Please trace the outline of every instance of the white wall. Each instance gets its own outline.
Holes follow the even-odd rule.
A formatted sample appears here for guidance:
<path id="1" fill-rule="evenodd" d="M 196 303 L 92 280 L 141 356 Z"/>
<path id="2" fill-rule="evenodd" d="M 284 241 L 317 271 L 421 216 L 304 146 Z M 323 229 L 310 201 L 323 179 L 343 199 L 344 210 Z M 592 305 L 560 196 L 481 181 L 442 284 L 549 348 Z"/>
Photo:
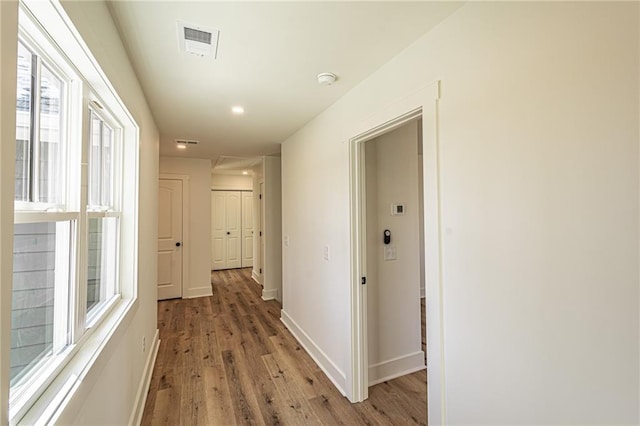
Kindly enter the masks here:
<path id="1" fill-rule="evenodd" d="M 188 298 L 212 295 L 211 282 L 211 193 L 210 185 L 211 173 L 211 167 L 210 160 L 172 157 L 161 157 L 159 166 L 160 174 L 165 175 L 189 175 L 189 215 L 183 220 L 188 220 L 189 232 L 189 240 L 185 242 L 185 248 L 188 243 L 188 256 L 183 267 L 189 267 L 189 282 L 183 284 L 183 297 Z"/>
<path id="2" fill-rule="evenodd" d="M 365 143 L 366 179 L 366 206 L 367 246 L 366 257 L 368 337 L 369 384 L 373 384 L 424 368 L 424 354 L 421 349 L 420 278 L 418 163 L 418 121 L 413 121 L 393 131 Z M 392 203 L 403 203 L 405 211 L 404 215 L 391 215 Z M 384 248 L 396 250 L 396 260 L 385 260 Z M 383 232 L 386 228 L 391 231 L 391 242 L 387 246 L 383 242 Z"/>
<path id="3" fill-rule="evenodd" d="M 17 2 L 3 0 L 0 4 L 0 59 L 2 63 L 0 70 L 0 142 L 0 176 L 0 282 L 4 284 L 0 286 L 0 354 L 0 423 L 6 423 L 8 418 L 10 347 L 10 328 L 12 295 L 11 286 L 5 284 L 11 282 L 13 271 L 13 263 L 12 259 L 14 226 L 13 221 L 15 143 L 10 142 L 15 140 L 16 121 L 15 104 L 16 95 L 17 43 Z"/>
<path id="4" fill-rule="evenodd" d="M 639 422 L 638 211 L 638 4 L 632 3 L 468 3 L 284 142 L 282 147 L 283 173 L 283 234 L 292 238 L 283 255 L 284 311 L 325 357 L 323 367 L 337 384 L 348 388 L 345 379 L 350 368 L 349 149 L 347 141 L 362 131 L 359 125 L 375 114 L 400 103 L 435 80 L 442 80 L 438 119 L 441 182 L 443 308 L 445 395 L 441 401 L 441 388 L 429 388 L 430 414 L 444 406 L 448 424 L 607 424 Z M 330 243 L 333 255 L 329 263 L 322 259 L 322 246 Z M 429 287 L 438 284 L 427 282 L 427 323 L 430 313 Z"/>
<path id="5" fill-rule="evenodd" d="M 140 127 L 139 220 L 138 248 L 139 274 L 138 302 L 134 316 L 119 328 L 100 355 L 92 370 L 88 372 L 60 418 L 61 423 L 88 424 L 124 424 L 128 422 L 132 413 L 148 353 L 141 352 L 141 343 L 144 336 L 149 348 L 157 330 L 156 305 L 157 185 L 158 169 L 158 133 L 143 93 L 134 73 L 107 8 L 104 2 L 81 2 L 67 1 L 63 6 L 119 95 Z"/>
<path id="6" fill-rule="evenodd" d="M 264 191 L 263 198 L 264 219 L 265 229 L 263 230 L 265 249 L 263 271 L 263 287 L 262 298 L 266 300 L 275 299 L 282 302 L 282 238 L 281 187 L 281 158 L 273 156 L 264 156 L 263 161 Z"/>
<path id="7" fill-rule="evenodd" d="M 239 175 L 225 174 L 211 173 L 211 190 L 230 190 L 251 191 L 253 188 L 253 177 L 250 175 Z"/>

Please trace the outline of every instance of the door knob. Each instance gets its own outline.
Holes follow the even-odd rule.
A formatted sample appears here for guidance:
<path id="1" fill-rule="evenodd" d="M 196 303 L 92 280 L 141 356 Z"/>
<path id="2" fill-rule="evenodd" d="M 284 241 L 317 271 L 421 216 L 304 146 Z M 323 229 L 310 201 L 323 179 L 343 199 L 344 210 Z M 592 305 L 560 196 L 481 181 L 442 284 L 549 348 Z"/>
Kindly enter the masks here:
<path id="1" fill-rule="evenodd" d="M 181 243 L 180 242 L 176 242 L 175 246 L 178 247 L 182 246 L 181 245 Z"/>

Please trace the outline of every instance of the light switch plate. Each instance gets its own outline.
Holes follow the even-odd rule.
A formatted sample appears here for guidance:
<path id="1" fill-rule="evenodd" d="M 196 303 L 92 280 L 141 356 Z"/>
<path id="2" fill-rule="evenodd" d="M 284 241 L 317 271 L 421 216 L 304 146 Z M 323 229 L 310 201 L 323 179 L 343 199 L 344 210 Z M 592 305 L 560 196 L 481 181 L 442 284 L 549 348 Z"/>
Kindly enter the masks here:
<path id="1" fill-rule="evenodd" d="M 388 245 L 384 247 L 384 259 L 385 261 L 396 260 L 397 258 L 397 251 L 395 246 Z"/>

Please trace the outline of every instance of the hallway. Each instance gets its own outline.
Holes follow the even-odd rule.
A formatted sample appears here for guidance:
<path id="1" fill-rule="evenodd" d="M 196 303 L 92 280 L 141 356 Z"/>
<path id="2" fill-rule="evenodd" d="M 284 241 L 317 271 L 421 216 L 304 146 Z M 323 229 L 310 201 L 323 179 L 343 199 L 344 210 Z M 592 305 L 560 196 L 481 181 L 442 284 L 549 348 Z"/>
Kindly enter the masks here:
<path id="1" fill-rule="evenodd" d="M 374 386 L 369 391 L 369 399 L 363 403 L 351 404 L 337 390 L 279 320 L 280 304 L 274 301 L 265 302 L 260 299 L 260 287 L 251 278 L 250 268 L 212 272 L 213 297 L 163 301 L 158 303 L 158 325 L 161 343 L 146 403 L 142 424 L 192 425 L 277 424 L 289 425 L 426 424 L 426 370 Z"/>

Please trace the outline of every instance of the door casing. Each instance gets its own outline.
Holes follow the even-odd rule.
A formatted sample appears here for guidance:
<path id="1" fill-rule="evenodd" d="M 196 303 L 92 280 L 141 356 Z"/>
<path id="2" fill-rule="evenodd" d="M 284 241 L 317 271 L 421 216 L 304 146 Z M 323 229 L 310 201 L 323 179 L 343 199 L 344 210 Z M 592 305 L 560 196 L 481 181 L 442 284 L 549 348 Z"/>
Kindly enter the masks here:
<path id="1" fill-rule="evenodd" d="M 425 206 L 423 217 L 425 234 L 425 250 L 427 309 L 427 350 L 428 424 L 446 424 L 446 402 L 442 281 L 442 240 L 440 176 L 440 151 L 438 133 L 438 104 L 440 97 L 440 82 L 436 81 L 431 84 L 371 115 L 360 124 L 362 131 L 349 139 L 350 164 L 351 268 L 350 298 L 351 302 L 351 325 L 350 342 L 351 368 L 346 376 L 347 396 L 351 402 L 360 402 L 368 398 L 367 309 L 367 286 L 362 284 L 362 277 L 366 277 L 366 232 L 364 195 L 366 191 L 364 175 L 364 142 L 395 129 L 413 119 L 422 118 L 423 126 L 422 138 L 423 158 L 423 194 Z"/>

